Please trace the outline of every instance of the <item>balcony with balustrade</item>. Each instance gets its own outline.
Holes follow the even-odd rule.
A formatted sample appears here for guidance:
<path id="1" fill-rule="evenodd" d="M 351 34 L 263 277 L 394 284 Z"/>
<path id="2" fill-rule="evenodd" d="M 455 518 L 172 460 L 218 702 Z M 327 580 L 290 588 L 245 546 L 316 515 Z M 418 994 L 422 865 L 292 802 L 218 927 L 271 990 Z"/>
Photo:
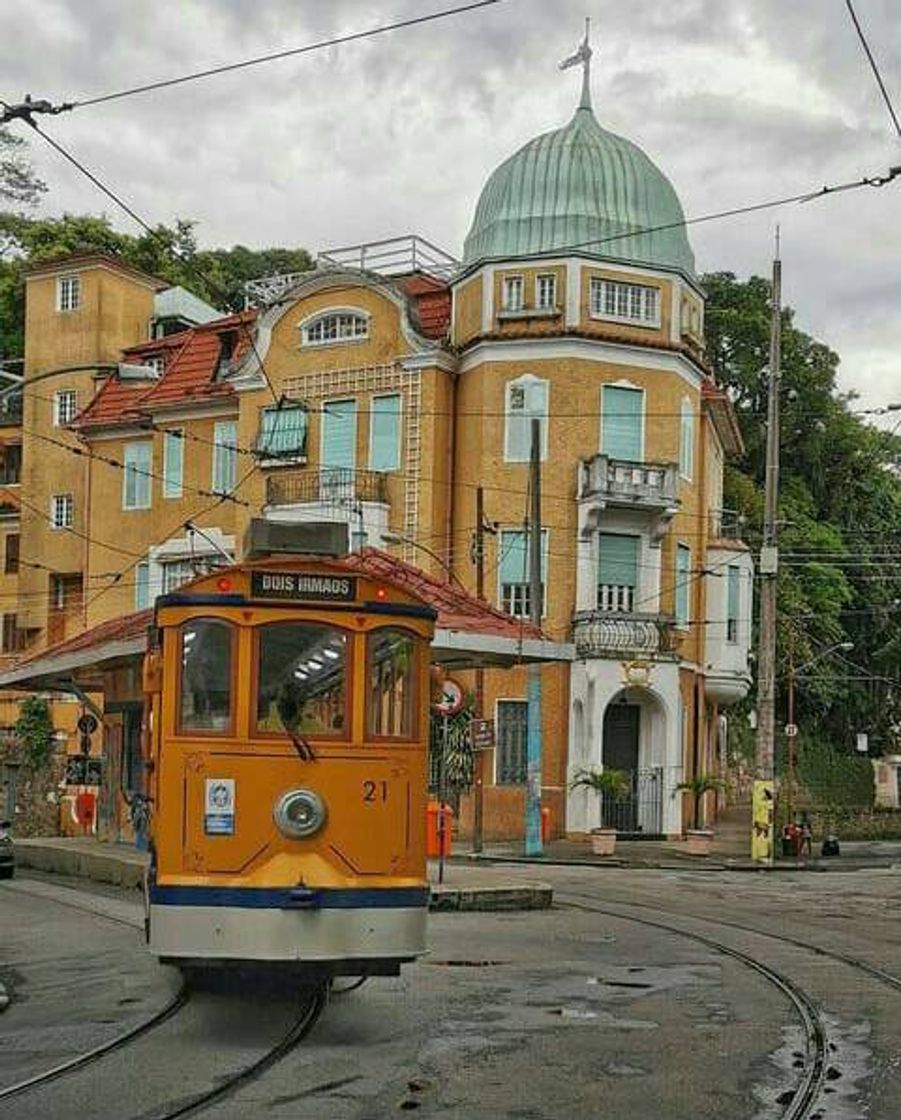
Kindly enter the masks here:
<path id="1" fill-rule="evenodd" d="M 578 498 L 580 510 L 580 531 L 586 536 L 599 529 L 604 509 L 618 509 L 649 514 L 652 541 L 657 544 L 662 537 L 668 524 L 679 508 L 678 487 L 678 463 L 646 463 L 615 459 L 601 453 L 580 463 L 578 470 Z"/>
<path id="2" fill-rule="evenodd" d="M 266 519 L 280 522 L 307 522 L 320 521 L 348 523 L 352 540 L 357 535 L 370 544 L 379 544 L 383 533 L 387 532 L 390 503 L 387 475 L 383 472 L 332 467 L 279 470 L 266 477 Z"/>
<path id="3" fill-rule="evenodd" d="M 598 610 L 576 612 L 573 617 L 573 640 L 578 658 L 613 658 L 623 660 L 673 660 L 677 656 L 678 636 L 671 616 L 634 610 L 634 588 L 602 585 L 598 589 Z"/>

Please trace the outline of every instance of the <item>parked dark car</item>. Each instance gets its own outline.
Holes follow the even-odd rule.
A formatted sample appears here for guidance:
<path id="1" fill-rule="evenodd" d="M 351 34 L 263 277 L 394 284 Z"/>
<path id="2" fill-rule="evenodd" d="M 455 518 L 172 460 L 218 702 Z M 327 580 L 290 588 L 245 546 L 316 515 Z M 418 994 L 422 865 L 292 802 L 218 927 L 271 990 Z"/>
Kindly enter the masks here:
<path id="1" fill-rule="evenodd" d="M 9 821 L 0 821 L 0 879 L 14 877 L 15 864 L 14 847 L 12 837 L 9 831 Z"/>

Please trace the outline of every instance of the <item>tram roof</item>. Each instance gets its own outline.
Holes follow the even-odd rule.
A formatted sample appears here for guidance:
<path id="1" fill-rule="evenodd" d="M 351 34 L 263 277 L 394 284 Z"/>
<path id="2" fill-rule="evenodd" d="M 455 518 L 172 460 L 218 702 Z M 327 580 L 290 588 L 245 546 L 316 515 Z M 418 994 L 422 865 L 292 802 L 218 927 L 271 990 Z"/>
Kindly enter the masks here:
<path id="1" fill-rule="evenodd" d="M 531 624 L 511 617 L 475 597 L 464 588 L 438 579 L 378 549 L 367 548 L 336 561 L 339 565 L 360 574 L 394 583 L 433 606 L 439 612 L 431 650 L 433 662 L 455 668 L 508 667 L 523 663 L 568 662 L 575 658 L 572 644 L 553 641 Z M 111 619 L 43 651 L 0 674 L 0 689 L 101 690 L 100 673 L 138 662 L 147 649 L 147 632 L 153 618 L 152 608 Z"/>

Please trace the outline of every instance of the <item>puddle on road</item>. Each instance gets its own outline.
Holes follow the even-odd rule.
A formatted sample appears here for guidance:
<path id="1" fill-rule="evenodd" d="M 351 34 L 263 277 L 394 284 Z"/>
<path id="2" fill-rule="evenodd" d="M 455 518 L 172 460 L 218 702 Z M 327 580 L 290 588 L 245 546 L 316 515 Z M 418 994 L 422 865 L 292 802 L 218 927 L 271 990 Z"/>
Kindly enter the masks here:
<path id="1" fill-rule="evenodd" d="M 871 1028 L 867 1021 L 844 1026 L 838 1019 L 823 1015 L 827 1038 L 827 1068 L 822 1089 L 810 1116 L 812 1120 L 866 1120 L 867 1108 L 862 1101 L 863 1085 L 873 1074 L 873 1056 L 868 1044 Z M 759 1106 L 753 1120 L 779 1120 L 797 1091 L 805 1062 L 804 1035 L 800 1027 L 784 1027 L 782 1045 L 769 1056 L 769 1068 L 763 1081 L 754 1086 L 753 1091 Z"/>

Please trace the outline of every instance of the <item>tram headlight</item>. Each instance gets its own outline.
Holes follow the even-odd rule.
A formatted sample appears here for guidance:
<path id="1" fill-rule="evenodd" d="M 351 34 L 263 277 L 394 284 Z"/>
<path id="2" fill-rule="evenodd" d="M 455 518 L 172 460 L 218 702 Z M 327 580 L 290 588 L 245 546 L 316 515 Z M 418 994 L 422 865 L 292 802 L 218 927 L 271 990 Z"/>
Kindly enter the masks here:
<path id="1" fill-rule="evenodd" d="M 282 833 L 293 838 L 307 838 L 321 830 L 327 820 L 327 810 L 324 802 L 316 792 L 305 789 L 288 791 L 280 797 L 275 806 L 274 819 L 277 826 Z"/>

